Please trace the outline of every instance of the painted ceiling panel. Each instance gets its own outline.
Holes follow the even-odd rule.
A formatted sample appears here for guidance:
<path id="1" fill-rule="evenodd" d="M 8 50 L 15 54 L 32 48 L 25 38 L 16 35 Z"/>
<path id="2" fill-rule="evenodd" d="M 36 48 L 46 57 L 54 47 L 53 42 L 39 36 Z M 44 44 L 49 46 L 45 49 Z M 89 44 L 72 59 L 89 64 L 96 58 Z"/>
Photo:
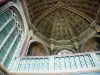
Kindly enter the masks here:
<path id="1" fill-rule="evenodd" d="M 92 20 L 96 19 L 97 10 L 98 10 L 100 2 L 100 0 L 26 0 L 25 3 L 27 7 L 26 9 L 27 9 L 30 19 L 32 25 L 34 25 L 41 34 L 48 38 L 51 38 L 57 40 L 67 40 L 75 36 L 79 36 L 81 34 L 89 28 L 92 21 Z"/>
<path id="2" fill-rule="evenodd" d="M 37 28 L 39 32 L 48 38 L 52 38 L 56 40 L 63 40 L 67 39 L 67 40 L 75 36 L 78 36 L 82 33 L 87 29 L 88 29 L 89 25 L 90 27 L 90 22 L 88 21 L 84 18 L 77 14 L 73 12 L 62 8 L 63 9 L 57 9 L 52 12 L 46 16 L 38 23 Z"/>

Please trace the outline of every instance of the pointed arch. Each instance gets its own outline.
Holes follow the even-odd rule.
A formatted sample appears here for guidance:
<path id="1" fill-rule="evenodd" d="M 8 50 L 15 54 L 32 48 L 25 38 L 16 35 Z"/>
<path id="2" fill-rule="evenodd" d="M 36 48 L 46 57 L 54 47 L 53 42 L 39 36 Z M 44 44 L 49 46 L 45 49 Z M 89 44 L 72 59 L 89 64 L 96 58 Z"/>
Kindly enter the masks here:
<path id="1" fill-rule="evenodd" d="M 71 11 L 79 15 L 84 18 L 91 23 L 92 22 L 92 18 L 91 18 L 87 15 L 71 7 L 63 5 L 64 6 L 60 7 L 61 8 L 63 8 L 67 10 Z M 58 9 L 59 7 L 57 7 L 57 5 L 54 6 L 49 9 L 45 11 L 47 12 L 44 13 L 39 17 L 37 19 L 34 23 L 33 25 L 36 27 L 37 27 L 37 25 L 41 20 L 42 19 L 49 14 L 57 9 Z"/>

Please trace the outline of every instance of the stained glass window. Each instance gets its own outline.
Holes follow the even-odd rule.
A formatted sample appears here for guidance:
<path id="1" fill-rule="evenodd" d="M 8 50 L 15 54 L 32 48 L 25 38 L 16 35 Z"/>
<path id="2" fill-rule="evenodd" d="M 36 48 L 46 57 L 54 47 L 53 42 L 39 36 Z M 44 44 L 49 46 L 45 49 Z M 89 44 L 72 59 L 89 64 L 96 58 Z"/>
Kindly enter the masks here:
<path id="1" fill-rule="evenodd" d="M 19 44 L 23 34 L 24 34 L 24 27 L 22 19 L 20 14 L 16 8 L 14 7 L 9 7 L 8 10 L 7 8 L 5 12 L 5 10 L 0 13 L 0 63 L 2 63 L 6 68 L 10 65 L 9 64 L 11 61 L 18 46 L 18 44 Z"/>

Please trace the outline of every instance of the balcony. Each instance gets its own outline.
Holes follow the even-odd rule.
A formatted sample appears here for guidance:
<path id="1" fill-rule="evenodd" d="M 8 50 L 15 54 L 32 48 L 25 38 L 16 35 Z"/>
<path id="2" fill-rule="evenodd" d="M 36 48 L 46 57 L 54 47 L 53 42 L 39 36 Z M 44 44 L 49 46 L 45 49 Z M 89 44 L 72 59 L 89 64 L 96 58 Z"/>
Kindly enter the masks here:
<path id="1" fill-rule="evenodd" d="M 76 75 L 74 74 L 79 75 L 77 74 L 81 75 L 82 73 L 86 73 L 86 75 L 90 74 L 91 75 L 91 74 L 96 75 L 100 75 L 100 51 L 96 52 L 94 52 L 82 53 L 72 54 L 64 56 L 42 56 L 26 57 L 19 57 L 15 59 L 13 66 L 9 66 L 9 68 L 8 69 L 10 74 L 13 75 L 37 75 L 41 74 L 46 75 L 53 73 L 51 74 L 53 75 L 65 74 Z"/>

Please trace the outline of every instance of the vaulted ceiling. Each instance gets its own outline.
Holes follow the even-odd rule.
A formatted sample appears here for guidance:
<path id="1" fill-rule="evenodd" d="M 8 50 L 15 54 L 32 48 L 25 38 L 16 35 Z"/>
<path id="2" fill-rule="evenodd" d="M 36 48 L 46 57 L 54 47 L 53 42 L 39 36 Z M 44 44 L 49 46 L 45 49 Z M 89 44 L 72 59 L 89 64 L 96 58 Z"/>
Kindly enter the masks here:
<path id="1" fill-rule="evenodd" d="M 100 0 L 25 0 L 25 3 L 28 14 L 32 25 L 34 25 L 40 33 L 44 35 L 44 36 L 48 38 L 52 38 L 56 40 L 60 40 L 64 39 L 67 40 L 75 36 L 78 36 L 89 28 L 91 23 L 96 17 L 97 12 L 100 2 Z"/>
<path id="2" fill-rule="evenodd" d="M 52 38 L 58 40 L 67 39 L 67 40 L 75 36 L 78 36 L 83 32 L 90 26 L 90 22 L 88 21 L 84 18 L 76 13 L 73 12 L 65 9 L 56 9 L 56 10 L 52 12 L 40 21 L 37 26 L 36 26 L 39 32 L 43 34 L 45 34 L 43 35 L 49 38 Z"/>

